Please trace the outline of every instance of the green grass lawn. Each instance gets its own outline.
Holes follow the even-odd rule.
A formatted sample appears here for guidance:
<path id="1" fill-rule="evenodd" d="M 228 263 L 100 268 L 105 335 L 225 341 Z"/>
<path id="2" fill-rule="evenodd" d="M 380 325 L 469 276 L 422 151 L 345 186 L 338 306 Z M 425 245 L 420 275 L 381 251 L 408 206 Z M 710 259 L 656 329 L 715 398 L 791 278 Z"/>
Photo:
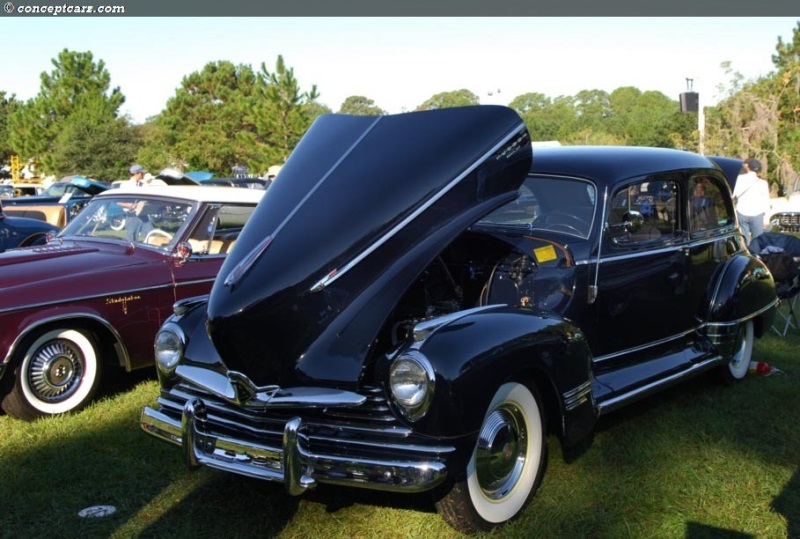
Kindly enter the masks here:
<path id="1" fill-rule="evenodd" d="M 755 357 L 781 368 L 783 374 L 750 377 L 730 388 L 705 377 L 674 388 L 602 419 L 593 446 L 571 465 L 564 463 L 556 440 L 550 437 L 550 466 L 537 496 L 518 521 L 489 535 L 494 537 L 591 538 L 800 538 L 800 332 L 794 331 L 784 339 L 770 335 L 756 344 Z M 205 469 L 190 473 L 183 468 L 178 448 L 153 439 L 138 428 L 140 408 L 155 401 L 159 387 L 153 379 L 141 379 L 116 386 L 101 400 L 80 414 L 25 423 L 0 415 L 0 538 L 103 538 L 107 537 L 222 538 L 370 538 L 459 537 L 435 513 L 429 498 L 323 486 L 299 498 L 288 497 L 282 486 Z M 79 518 L 78 511 L 93 505 L 114 505 L 117 513 L 104 518 Z"/>

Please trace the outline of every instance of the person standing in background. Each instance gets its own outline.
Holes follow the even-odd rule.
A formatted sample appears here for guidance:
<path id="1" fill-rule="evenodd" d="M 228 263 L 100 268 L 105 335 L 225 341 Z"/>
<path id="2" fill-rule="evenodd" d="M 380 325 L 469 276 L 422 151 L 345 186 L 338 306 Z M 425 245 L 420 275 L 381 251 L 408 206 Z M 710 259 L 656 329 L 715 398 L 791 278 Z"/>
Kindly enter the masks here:
<path id="1" fill-rule="evenodd" d="M 738 176 L 733 193 L 739 224 L 748 244 L 756 237 L 763 233 L 765 216 L 771 207 L 768 183 L 759 176 L 762 170 L 761 162 L 752 158 L 745 161 L 744 166 L 745 172 Z"/>

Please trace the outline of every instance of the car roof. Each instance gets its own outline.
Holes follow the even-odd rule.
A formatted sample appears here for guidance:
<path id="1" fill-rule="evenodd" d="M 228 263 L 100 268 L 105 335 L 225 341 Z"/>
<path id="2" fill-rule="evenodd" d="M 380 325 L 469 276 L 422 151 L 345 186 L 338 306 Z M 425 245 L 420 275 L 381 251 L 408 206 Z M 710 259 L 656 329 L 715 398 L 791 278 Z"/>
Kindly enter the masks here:
<path id="1" fill-rule="evenodd" d="M 559 147 L 533 147 L 533 158 L 530 172 L 535 173 L 574 176 L 592 179 L 602 183 L 612 184 L 629 178 L 663 172 L 687 169 L 718 169 L 717 165 L 706 157 L 687 151 L 663 148 L 613 146 L 563 146 Z"/>
<path id="2" fill-rule="evenodd" d="M 266 190 L 250 189 L 245 189 L 238 187 L 216 186 L 182 185 L 158 185 L 142 187 L 126 185 L 122 184 L 119 188 L 111 189 L 97 195 L 99 197 L 144 195 L 149 196 L 160 196 L 178 198 L 202 202 L 258 203 L 264 194 Z"/>

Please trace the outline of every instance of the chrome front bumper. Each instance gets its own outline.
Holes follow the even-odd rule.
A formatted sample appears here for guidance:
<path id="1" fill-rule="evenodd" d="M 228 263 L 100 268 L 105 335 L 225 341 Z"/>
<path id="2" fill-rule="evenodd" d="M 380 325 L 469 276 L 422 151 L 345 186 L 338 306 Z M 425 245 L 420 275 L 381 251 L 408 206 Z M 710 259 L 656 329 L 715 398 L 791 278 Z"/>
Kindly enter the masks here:
<path id="1" fill-rule="evenodd" d="M 298 495 L 315 486 L 318 482 L 400 492 L 418 492 L 431 489 L 443 482 L 448 474 L 445 462 L 429 457 L 433 453 L 445 454 L 455 451 L 453 447 L 423 447 L 419 458 L 371 458 L 323 454 L 309 450 L 308 424 L 300 417 L 294 417 L 284 423 L 282 443 L 278 448 L 229 434 L 235 430 L 231 424 L 217 418 L 211 418 L 204 399 L 194 398 L 185 402 L 180 420 L 158 409 L 145 407 L 142 412 L 140 424 L 147 433 L 181 447 L 186 465 L 191 469 L 204 466 L 264 480 L 283 482 L 291 495 Z M 374 444 L 374 448 L 386 456 L 394 452 L 383 444 Z M 372 444 L 366 439 L 360 446 L 369 448 Z M 342 444 L 342 455 L 348 452 Z"/>

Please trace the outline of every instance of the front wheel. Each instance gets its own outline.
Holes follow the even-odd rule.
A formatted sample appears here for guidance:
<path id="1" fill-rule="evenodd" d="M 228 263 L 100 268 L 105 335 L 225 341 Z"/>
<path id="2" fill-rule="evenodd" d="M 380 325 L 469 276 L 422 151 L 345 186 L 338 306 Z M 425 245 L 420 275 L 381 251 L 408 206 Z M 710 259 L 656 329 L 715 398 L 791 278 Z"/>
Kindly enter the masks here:
<path id="1" fill-rule="evenodd" d="M 754 325 L 751 319 L 739 326 L 738 331 L 735 352 L 726 365 L 722 366 L 721 370 L 722 376 L 724 381 L 730 383 L 743 379 L 748 373 L 749 366 L 752 359 L 754 340 Z"/>
<path id="2" fill-rule="evenodd" d="M 41 333 L 21 349 L 22 357 L 15 370 L 11 390 L 3 397 L 2 407 L 10 415 L 28 421 L 41 417 L 75 411 L 85 406 L 95 394 L 100 380 L 100 364 L 96 345 L 91 337 L 78 330 L 60 328 Z"/>
<path id="3" fill-rule="evenodd" d="M 454 484 L 448 493 L 436 503 L 437 511 L 452 526 L 458 530 L 467 533 L 486 531 L 503 524 L 518 516 L 532 498 L 541 481 L 545 468 L 547 457 L 544 417 L 538 394 L 527 386 L 519 383 L 506 383 L 499 388 L 490 404 L 482 424 L 476 444 L 466 469 L 466 478 Z"/>

